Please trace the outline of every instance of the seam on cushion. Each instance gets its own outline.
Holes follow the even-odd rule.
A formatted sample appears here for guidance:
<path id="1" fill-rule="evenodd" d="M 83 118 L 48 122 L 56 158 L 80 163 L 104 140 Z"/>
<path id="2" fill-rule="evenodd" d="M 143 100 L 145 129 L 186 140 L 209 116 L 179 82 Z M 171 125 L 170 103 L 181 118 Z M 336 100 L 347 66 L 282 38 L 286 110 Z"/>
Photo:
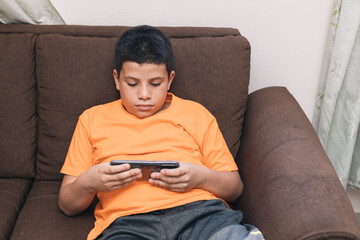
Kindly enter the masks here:
<path id="1" fill-rule="evenodd" d="M 95 38 L 117 38 L 121 36 L 119 35 L 110 36 L 92 35 L 76 35 L 56 33 L 37 33 L 33 35 L 55 35 L 72 37 L 76 37 Z M 214 36 L 203 36 L 197 37 L 191 36 L 173 37 L 170 36 L 169 38 L 172 39 L 185 39 L 189 38 L 193 39 L 210 38 L 223 38 L 229 36 L 239 37 L 244 38 L 246 38 L 241 35 L 237 35 L 229 34 L 228 35 Z M 19 34 L 23 34 L 21 33 L 16 33 Z M 8 33 L 11 34 L 13 33 Z"/>
<path id="2" fill-rule="evenodd" d="M 39 93 L 38 86 L 37 67 L 37 44 L 38 34 L 34 34 L 34 38 L 33 36 L 34 42 L 34 51 L 33 49 L 34 55 L 34 74 L 35 80 L 36 98 L 36 107 L 35 105 L 36 111 L 36 144 L 34 162 L 35 174 L 34 179 L 38 178 L 37 177 L 37 161 L 39 141 L 39 116 L 38 112 L 39 108 Z"/>
<path id="3" fill-rule="evenodd" d="M 43 35 L 59 35 L 66 36 L 79 37 L 83 37 L 106 38 L 116 38 L 121 36 L 121 34 L 116 34 L 109 36 L 105 36 L 100 34 L 98 35 L 89 35 L 83 34 L 85 35 L 78 34 L 64 33 L 52 32 L 48 32 L 40 33 L 28 31 L 24 32 L 16 31 L 12 32 L 10 31 L 6 31 L 2 32 L 0 28 L 0 33 L 3 34 L 24 34 Z M 167 34 L 169 37 L 171 40 L 171 38 L 176 39 L 195 38 L 219 38 L 228 36 L 243 37 L 240 33 L 238 34 L 233 33 L 235 34 L 228 33 L 230 34 L 223 34 L 214 36 L 208 35 L 210 36 L 197 36 L 199 37 L 189 35 L 187 36 L 170 36 Z"/>

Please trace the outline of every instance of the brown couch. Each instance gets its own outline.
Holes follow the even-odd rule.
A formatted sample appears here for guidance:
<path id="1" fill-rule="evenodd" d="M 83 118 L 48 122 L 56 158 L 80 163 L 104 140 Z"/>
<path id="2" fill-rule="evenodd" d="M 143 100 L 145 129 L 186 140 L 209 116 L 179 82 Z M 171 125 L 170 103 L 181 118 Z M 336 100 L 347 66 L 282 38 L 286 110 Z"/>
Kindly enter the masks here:
<path id="1" fill-rule="evenodd" d="M 236 29 L 217 28 L 161 27 L 163 31 L 170 36 L 174 47 L 176 76 L 171 91 L 180 97 L 197 101 L 206 106 L 216 117 L 229 147 L 240 168 L 240 173 L 245 184 L 244 194 L 232 207 L 244 210 L 245 222 L 259 227 L 267 240 L 316 239 L 360 239 L 354 213 L 348 198 L 305 115 L 291 94 L 284 87 L 273 87 L 260 90 L 248 95 L 250 60 L 250 44 Z M 113 59 L 113 49 L 116 39 L 128 27 L 119 27 L 0 25 L 0 239 L 85 239 L 94 222 L 93 206 L 77 217 L 68 217 L 62 214 L 57 205 L 57 199 L 62 176 L 59 172 L 65 157 L 78 116 L 89 107 L 119 98 L 112 79 Z"/>

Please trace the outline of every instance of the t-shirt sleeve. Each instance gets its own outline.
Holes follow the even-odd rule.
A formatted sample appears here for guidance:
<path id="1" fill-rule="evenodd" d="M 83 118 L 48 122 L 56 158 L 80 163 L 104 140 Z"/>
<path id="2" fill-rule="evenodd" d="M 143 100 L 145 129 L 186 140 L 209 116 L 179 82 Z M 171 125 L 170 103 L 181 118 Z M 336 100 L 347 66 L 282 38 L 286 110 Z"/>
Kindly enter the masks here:
<path id="1" fill-rule="evenodd" d="M 202 152 L 204 159 L 205 165 L 209 168 L 218 171 L 233 171 L 238 170 L 238 168 L 231 153 L 230 152 L 222 134 L 215 118 L 213 118 L 210 122 L 204 136 L 202 148 Z"/>
<path id="2" fill-rule="evenodd" d="M 86 115 L 82 114 L 79 119 L 74 132 L 63 167 L 62 168 L 60 173 L 73 176 L 78 176 L 92 166 L 92 159 L 93 151 L 91 141 L 86 127 L 87 119 Z"/>

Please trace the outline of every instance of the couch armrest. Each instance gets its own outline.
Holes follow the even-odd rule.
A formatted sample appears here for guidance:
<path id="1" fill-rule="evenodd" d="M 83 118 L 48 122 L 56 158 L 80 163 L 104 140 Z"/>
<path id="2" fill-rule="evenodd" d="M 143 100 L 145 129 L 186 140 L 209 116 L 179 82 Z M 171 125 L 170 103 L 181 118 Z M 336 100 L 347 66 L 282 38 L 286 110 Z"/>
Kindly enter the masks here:
<path id="1" fill-rule="evenodd" d="M 241 143 L 237 161 L 244 184 L 244 192 L 236 204 L 236 208 L 242 210 L 244 214 L 244 221 L 258 227 L 263 233 L 266 240 L 313 239 L 360 239 L 354 212 L 350 202 L 308 119 L 296 101 L 286 89 L 281 87 L 271 87 L 256 91 L 249 96 Z"/>

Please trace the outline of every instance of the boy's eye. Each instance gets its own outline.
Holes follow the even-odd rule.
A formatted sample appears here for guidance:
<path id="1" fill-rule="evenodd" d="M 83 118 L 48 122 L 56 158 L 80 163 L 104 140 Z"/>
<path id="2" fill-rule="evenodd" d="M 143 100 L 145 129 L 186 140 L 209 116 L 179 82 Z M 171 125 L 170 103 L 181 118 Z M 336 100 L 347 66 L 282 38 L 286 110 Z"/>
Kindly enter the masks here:
<path id="1" fill-rule="evenodd" d="M 155 86 L 160 86 L 161 83 L 151 83 L 151 85 L 157 87 Z"/>
<path id="2" fill-rule="evenodd" d="M 137 83 L 128 83 L 130 82 L 126 83 L 129 85 L 127 86 L 133 87 L 137 85 Z"/>

